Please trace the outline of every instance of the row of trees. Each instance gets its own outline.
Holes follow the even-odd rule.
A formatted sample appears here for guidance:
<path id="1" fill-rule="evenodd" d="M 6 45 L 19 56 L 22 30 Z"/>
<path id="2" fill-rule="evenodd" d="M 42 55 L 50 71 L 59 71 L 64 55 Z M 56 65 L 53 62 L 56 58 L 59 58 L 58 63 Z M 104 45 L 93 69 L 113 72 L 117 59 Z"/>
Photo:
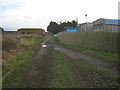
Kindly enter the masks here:
<path id="1" fill-rule="evenodd" d="M 60 22 L 60 24 L 59 24 L 55 22 L 51 21 L 47 28 L 47 30 L 49 33 L 56 34 L 60 32 L 65 31 L 65 26 L 70 27 L 76 28 L 78 25 L 78 23 L 74 20 L 71 22 L 67 21 L 69 22 L 62 22 L 64 23 Z"/>

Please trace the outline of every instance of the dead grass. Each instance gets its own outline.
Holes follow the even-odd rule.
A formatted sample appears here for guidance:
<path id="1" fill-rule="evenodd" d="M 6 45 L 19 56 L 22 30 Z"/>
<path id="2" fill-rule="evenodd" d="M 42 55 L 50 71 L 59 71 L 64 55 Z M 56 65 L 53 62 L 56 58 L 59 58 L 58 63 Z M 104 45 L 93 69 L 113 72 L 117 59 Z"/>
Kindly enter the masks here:
<path id="1" fill-rule="evenodd" d="M 23 46 L 23 47 L 27 47 L 27 46 L 35 44 L 34 43 L 34 41 L 32 40 L 28 40 L 22 39 L 24 40 L 20 40 L 19 44 Z"/>
<path id="2" fill-rule="evenodd" d="M 16 35 L 10 34 L 6 35 L 3 35 L 2 40 L 2 61 L 3 65 L 4 65 L 9 62 L 9 59 L 10 61 L 12 57 L 13 59 L 16 54 L 21 54 L 24 50 L 26 48 L 31 45 L 34 45 L 35 43 L 33 39 L 36 38 L 40 37 L 41 36 L 33 35 L 25 35 L 21 34 L 17 35 L 16 33 Z M 16 37 L 20 37 L 23 39 L 18 40 L 17 41 Z"/>
<path id="3" fill-rule="evenodd" d="M 8 51 L 6 50 L 10 51 L 8 50 L 13 50 L 17 48 L 19 45 L 19 41 L 18 41 L 11 37 L 3 37 L 2 42 L 2 49 Z"/>

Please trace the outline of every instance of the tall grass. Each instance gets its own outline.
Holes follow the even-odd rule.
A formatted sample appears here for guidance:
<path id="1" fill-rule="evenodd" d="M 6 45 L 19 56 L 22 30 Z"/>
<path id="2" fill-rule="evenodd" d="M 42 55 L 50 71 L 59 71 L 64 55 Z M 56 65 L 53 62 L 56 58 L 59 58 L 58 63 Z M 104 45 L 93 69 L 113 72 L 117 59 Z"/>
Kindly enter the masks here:
<path id="1" fill-rule="evenodd" d="M 24 49 L 31 45 L 34 45 L 35 43 L 34 39 L 40 38 L 40 36 L 34 35 L 26 35 L 18 34 L 20 35 L 15 34 L 17 35 L 9 34 L 7 35 L 3 35 L 2 44 L 2 54 L 3 52 L 2 57 L 3 61 L 3 65 L 6 63 L 17 54 L 19 53 L 20 55 L 24 50 Z M 21 39 L 16 39 L 16 37 L 21 37 Z"/>

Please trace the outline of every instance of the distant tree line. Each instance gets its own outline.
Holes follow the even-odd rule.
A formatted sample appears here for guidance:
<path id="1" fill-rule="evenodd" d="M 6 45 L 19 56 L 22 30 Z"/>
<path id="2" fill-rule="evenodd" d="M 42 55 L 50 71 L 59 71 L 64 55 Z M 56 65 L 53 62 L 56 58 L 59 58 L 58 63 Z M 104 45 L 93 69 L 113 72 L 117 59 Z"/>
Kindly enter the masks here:
<path id="1" fill-rule="evenodd" d="M 65 31 L 65 26 L 75 28 L 79 25 L 78 24 L 74 19 L 72 22 L 66 21 L 68 22 L 60 22 L 60 24 L 59 24 L 55 22 L 51 21 L 47 28 L 47 30 L 49 33 L 56 34 L 60 32 Z"/>
<path id="2" fill-rule="evenodd" d="M 5 31 L 4 30 L 1 26 L 0 29 L 1 31 Z"/>

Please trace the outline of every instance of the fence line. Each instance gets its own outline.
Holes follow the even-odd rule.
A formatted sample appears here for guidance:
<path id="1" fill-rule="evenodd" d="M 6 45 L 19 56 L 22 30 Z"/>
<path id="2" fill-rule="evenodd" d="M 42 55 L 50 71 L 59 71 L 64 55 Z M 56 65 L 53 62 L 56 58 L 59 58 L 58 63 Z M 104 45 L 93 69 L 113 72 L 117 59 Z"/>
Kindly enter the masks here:
<path id="1" fill-rule="evenodd" d="M 118 43 L 119 45 L 118 38 L 119 38 L 118 35 L 120 33 L 112 32 L 62 32 L 58 34 L 58 37 L 61 42 L 67 44 L 74 44 L 82 46 L 96 50 L 99 50 L 113 52 L 118 52 Z"/>

